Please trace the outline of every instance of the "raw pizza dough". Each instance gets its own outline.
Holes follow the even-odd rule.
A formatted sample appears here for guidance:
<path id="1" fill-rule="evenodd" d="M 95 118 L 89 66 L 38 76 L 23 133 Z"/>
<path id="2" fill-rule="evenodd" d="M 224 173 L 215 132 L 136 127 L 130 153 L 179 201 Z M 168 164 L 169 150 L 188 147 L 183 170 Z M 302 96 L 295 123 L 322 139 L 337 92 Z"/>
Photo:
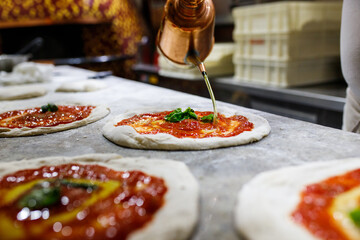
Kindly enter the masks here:
<path id="1" fill-rule="evenodd" d="M 48 127 L 42 127 L 30 128 L 26 127 L 20 128 L 4 128 L 0 127 L 0 137 L 11 137 L 28 136 L 39 135 L 49 133 L 57 132 L 80 127 L 99 120 L 107 115 L 110 111 L 110 109 L 104 105 L 89 104 L 83 103 L 79 103 L 53 102 L 57 105 L 80 105 L 87 106 L 85 105 L 97 106 L 92 111 L 88 117 L 78 121 L 73 122 L 66 124 L 61 124 L 56 126 Z M 29 108 L 40 107 L 46 103 L 37 104 L 33 103 L 29 104 L 21 103 L 15 109 L 12 104 L 11 107 L 0 107 L 0 114 L 7 111 L 27 109 Z"/>
<path id="2" fill-rule="evenodd" d="M 16 100 L 32 98 L 42 96 L 46 94 L 47 90 L 44 86 L 38 85 L 28 84 L 30 85 L 7 86 L 9 87 L 0 87 L 0 100 Z"/>
<path id="3" fill-rule="evenodd" d="M 100 90 L 105 88 L 108 86 L 103 81 L 95 80 L 82 80 L 84 81 L 66 82 L 64 83 L 59 86 L 56 90 L 58 92 L 88 92 Z"/>
<path id="4" fill-rule="evenodd" d="M 133 170 L 140 170 L 147 174 L 163 178 L 168 189 L 165 195 L 165 203 L 158 211 L 152 221 L 142 228 L 130 234 L 127 240 L 143 240 L 147 239 L 166 240 L 179 240 L 188 239 L 196 225 L 198 217 L 199 189 L 198 183 L 185 164 L 177 161 L 161 159 L 149 159 L 140 157 L 132 158 L 124 158 L 115 154 L 90 154 L 74 157 L 50 157 L 28 160 L 1 163 L 0 168 L 0 177 L 23 169 L 29 169 L 38 168 L 45 165 L 58 165 L 71 163 L 84 164 L 96 164 L 120 171 Z"/>
<path id="5" fill-rule="evenodd" d="M 123 126 L 115 127 L 114 125 L 124 119 L 129 118 L 137 114 L 146 113 L 153 113 L 168 110 L 175 110 L 171 108 L 162 109 L 158 108 L 156 109 L 144 109 L 128 112 L 117 116 L 103 127 L 103 135 L 111 141 L 119 145 L 132 148 L 147 149 L 176 150 L 199 150 L 233 146 L 245 144 L 257 141 L 268 135 L 270 131 L 270 127 L 266 119 L 253 114 L 227 108 L 221 108 L 218 112 L 227 116 L 238 115 L 242 115 L 248 118 L 248 120 L 254 124 L 254 129 L 251 131 L 246 131 L 236 136 L 224 138 L 216 137 L 199 139 L 189 138 L 177 138 L 169 134 L 160 133 L 158 134 L 140 134 L 135 131 L 135 129 L 130 126 Z M 194 108 L 195 111 L 209 111 L 209 109 L 198 108 Z M 186 106 L 181 108 L 186 109 Z"/>
<path id="6" fill-rule="evenodd" d="M 360 158 L 305 164 L 301 166 L 289 167 L 270 171 L 259 174 L 249 182 L 243 186 L 238 195 L 235 211 L 235 225 L 239 233 L 245 235 L 250 240 L 290 240 L 320 240 L 316 237 L 303 226 L 294 222 L 291 218 L 291 214 L 296 208 L 300 200 L 300 194 L 304 189 L 305 186 L 319 182 L 333 176 L 340 175 L 353 170 L 360 168 Z"/>
<path id="7" fill-rule="evenodd" d="M 14 85 L 34 83 L 38 83 L 47 82 L 51 81 L 54 68 L 54 65 L 50 64 L 46 64 L 31 62 L 24 62 L 15 66 L 11 73 L 1 72 L 0 75 L 0 84 L 7 85 Z"/>

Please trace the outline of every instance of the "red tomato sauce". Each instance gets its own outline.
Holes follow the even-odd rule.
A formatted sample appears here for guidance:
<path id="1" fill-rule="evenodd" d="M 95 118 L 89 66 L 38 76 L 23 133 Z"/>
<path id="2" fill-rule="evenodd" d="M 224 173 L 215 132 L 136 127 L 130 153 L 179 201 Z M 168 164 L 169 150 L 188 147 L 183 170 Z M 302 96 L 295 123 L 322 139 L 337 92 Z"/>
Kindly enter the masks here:
<path id="1" fill-rule="evenodd" d="M 328 211 L 334 199 L 340 194 L 350 190 L 360 185 L 360 169 L 358 169 L 345 174 L 327 179 L 318 183 L 306 186 L 305 190 L 301 194 L 301 200 L 296 209 L 292 214 L 293 219 L 298 223 L 301 224 L 317 237 L 324 239 L 349 240 L 343 233 L 341 230 L 337 228 L 333 221 L 333 220 Z"/>
<path id="2" fill-rule="evenodd" d="M 9 111 L 4 113 L 0 114 L 0 127 L 13 128 L 21 128 L 26 127 L 31 128 L 42 127 L 46 127 L 57 126 L 57 125 L 70 123 L 81 120 L 89 116 L 91 112 L 95 107 L 93 106 L 58 106 L 58 110 L 55 112 L 47 112 L 43 113 L 40 108 L 34 108 L 30 109 Z"/>
<path id="3" fill-rule="evenodd" d="M 170 134 L 178 138 L 197 138 L 220 137 L 233 137 L 245 131 L 251 131 L 254 127 L 253 123 L 249 122 L 246 117 L 237 115 L 226 117 L 220 113 L 218 116 L 218 124 L 214 125 L 211 121 L 210 123 L 192 119 L 186 119 L 175 123 L 166 121 L 162 121 L 153 125 L 154 121 L 160 120 L 164 120 L 164 117 L 172 111 L 165 111 L 158 113 L 149 113 L 137 115 L 119 122 L 114 126 L 122 126 L 127 125 L 131 126 L 140 134 L 150 134 L 165 133 Z M 195 112 L 199 119 L 204 116 L 211 114 L 213 112 L 205 112 L 195 111 Z M 139 121 L 148 119 L 151 120 L 140 123 Z M 205 132 L 202 130 L 211 130 L 211 132 Z"/>
<path id="4" fill-rule="evenodd" d="M 120 182 L 120 187 L 117 188 L 106 197 L 97 199 L 96 203 L 86 207 L 71 220 L 46 223 L 61 213 L 70 212 L 79 207 L 94 194 L 98 193 L 102 190 L 100 185 L 92 191 L 88 189 L 78 188 L 73 188 L 65 186 L 61 186 L 61 202 L 51 207 L 41 210 L 42 212 L 47 211 L 46 216 L 49 218 L 40 217 L 36 219 L 27 218 L 19 220 L 19 214 L 23 209 L 19 208 L 17 202 L 4 205 L 4 196 L 0 196 L 0 214 L 5 214 L 12 221 L 14 225 L 24 230 L 28 239 L 125 239 L 131 233 L 151 221 L 155 213 L 164 203 L 164 196 L 167 190 L 164 180 L 156 177 L 150 176 L 140 171 L 118 171 L 97 165 L 64 164 L 57 166 L 45 166 L 37 169 L 23 170 L 0 178 L 0 190 L 8 189 L 37 179 L 52 180 L 54 176 L 58 179 L 73 179 L 78 178 L 105 182 L 109 180 L 114 180 Z M 34 226 L 38 226 L 43 224 L 44 228 L 43 232 L 35 235 L 30 231 Z M 0 239 L 4 239 L 3 233 L 0 232 Z"/>

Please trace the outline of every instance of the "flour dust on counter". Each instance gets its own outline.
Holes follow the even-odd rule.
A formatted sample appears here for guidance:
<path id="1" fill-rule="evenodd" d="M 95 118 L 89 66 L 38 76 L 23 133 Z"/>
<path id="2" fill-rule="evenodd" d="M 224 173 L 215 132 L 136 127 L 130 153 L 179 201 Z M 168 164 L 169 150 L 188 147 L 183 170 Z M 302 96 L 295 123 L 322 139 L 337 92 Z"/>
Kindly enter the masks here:
<path id="1" fill-rule="evenodd" d="M 80 127 L 99 120 L 105 117 L 110 111 L 108 107 L 104 105 L 91 104 L 80 102 L 71 102 L 57 101 L 54 103 L 40 101 L 28 102 L 24 101 L 8 105 L 4 104 L 0 106 L 0 137 L 13 137 L 38 135 L 62 131 Z"/>
<path id="2" fill-rule="evenodd" d="M 0 164 L 0 239 L 24 239 L 106 239 L 139 240 L 151 239 L 166 240 L 182 240 L 189 239 L 198 220 L 199 187 L 197 181 L 184 163 L 166 159 L 151 159 L 140 157 L 129 158 L 114 154 L 89 154 L 70 157 L 49 157 L 9 162 Z"/>
<path id="3" fill-rule="evenodd" d="M 347 240 L 353 240 L 360 239 L 360 158 L 353 158 L 325 162 L 309 163 L 298 166 L 279 169 L 261 173 L 245 184 L 239 192 L 235 212 L 235 224 L 239 233 L 244 235 L 250 240 L 265 240 L 270 239 L 287 240 L 291 235 L 291 239 L 308 240 L 324 240 L 328 239 Z"/>
<path id="4" fill-rule="evenodd" d="M 199 107 L 195 109 L 186 106 L 178 107 L 165 107 L 131 110 L 115 117 L 104 125 L 103 130 L 103 135 L 109 140 L 119 145 L 132 148 L 147 149 L 172 150 L 199 150 L 233 146 L 251 143 L 259 140 L 268 135 L 270 131 L 270 126 L 266 119 L 254 114 L 248 112 L 224 107 L 220 109 L 217 123 L 214 123 L 214 115 L 212 111 L 205 107 Z"/>

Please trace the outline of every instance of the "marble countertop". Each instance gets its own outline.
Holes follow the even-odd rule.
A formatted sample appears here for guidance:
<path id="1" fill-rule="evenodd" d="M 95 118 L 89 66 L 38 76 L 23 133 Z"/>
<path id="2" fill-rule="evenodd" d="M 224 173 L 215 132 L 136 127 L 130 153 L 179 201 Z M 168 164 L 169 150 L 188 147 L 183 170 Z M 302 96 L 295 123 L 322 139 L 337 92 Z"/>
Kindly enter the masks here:
<path id="1" fill-rule="evenodd" d="M 200 221 L 191 239 L 197 240 L 242 239 L 235 231 L 233 221 L 233 211 L 236 201 L 236 196 L 243 184 L 262 171 L 293 165 L 299 165 L 303 163 L 360 157 L 360 135 L 275 115 L 221 102 L 217 102 L 219 107 L 226 106 L 254 113 L 267 119 L 272 129 L 270 135 L 260 141 L 241 146 L 210 150 L 194 151 L 160 151 L 131 149 L 118 146 L 104 138 L 101 133 L 102 126 L 111 118 L 125 111 L 132 109 L 178 103 L 187 104 L 195 109 L 199 106 L 207 106 L 211 109 L 211 99 L 204 98 L 112 76 L 103 79 L 110 87 L 96 92 L 78 93 L 56 93 L 52 91 L 60 82 L 80 80 L 92 75 L 92 72 L 66 66 L 56 67 L 56 82 L 49 86 L 50 92 L 43 97 L 26 100 L 37 102 L 41 101 L 45 103 L 59 99 L 75 100 L 79 99 L 108 104 L 112 112 L 105 118 L 83 127 L 66 131 L 39 136 L 11 138 L 0 138 L 0 161 L 10 161 L 48 156 L 70 156 L 91 153 L 116 153 L 127 157 L 138 156 L 172 159 L 186 163 L 199 182 L 201 190 L 200 211 Z M 3 106 L 11 104 L 15 105 L 22 101 L 0 102 L 0 111 Z"/>

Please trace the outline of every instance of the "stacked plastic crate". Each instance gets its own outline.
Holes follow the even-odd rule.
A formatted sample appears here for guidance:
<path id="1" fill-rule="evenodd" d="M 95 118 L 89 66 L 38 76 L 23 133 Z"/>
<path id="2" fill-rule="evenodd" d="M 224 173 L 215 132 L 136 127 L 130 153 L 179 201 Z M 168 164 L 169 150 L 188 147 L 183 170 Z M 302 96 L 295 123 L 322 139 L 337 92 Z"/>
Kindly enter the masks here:
<path id="1" fill-rule="evenodd" d="M 342 2 L 297 2 L 278 2 L 234 8 L 232 12 L 235 24 L 233 36 L 236 45 L 233 60 L 235 67 L 235 79 L 238 81 L 255 83 L 285 87 L 305 85 L 332 81 L 341 78 L 340 61 L 340 31 Z"/>

